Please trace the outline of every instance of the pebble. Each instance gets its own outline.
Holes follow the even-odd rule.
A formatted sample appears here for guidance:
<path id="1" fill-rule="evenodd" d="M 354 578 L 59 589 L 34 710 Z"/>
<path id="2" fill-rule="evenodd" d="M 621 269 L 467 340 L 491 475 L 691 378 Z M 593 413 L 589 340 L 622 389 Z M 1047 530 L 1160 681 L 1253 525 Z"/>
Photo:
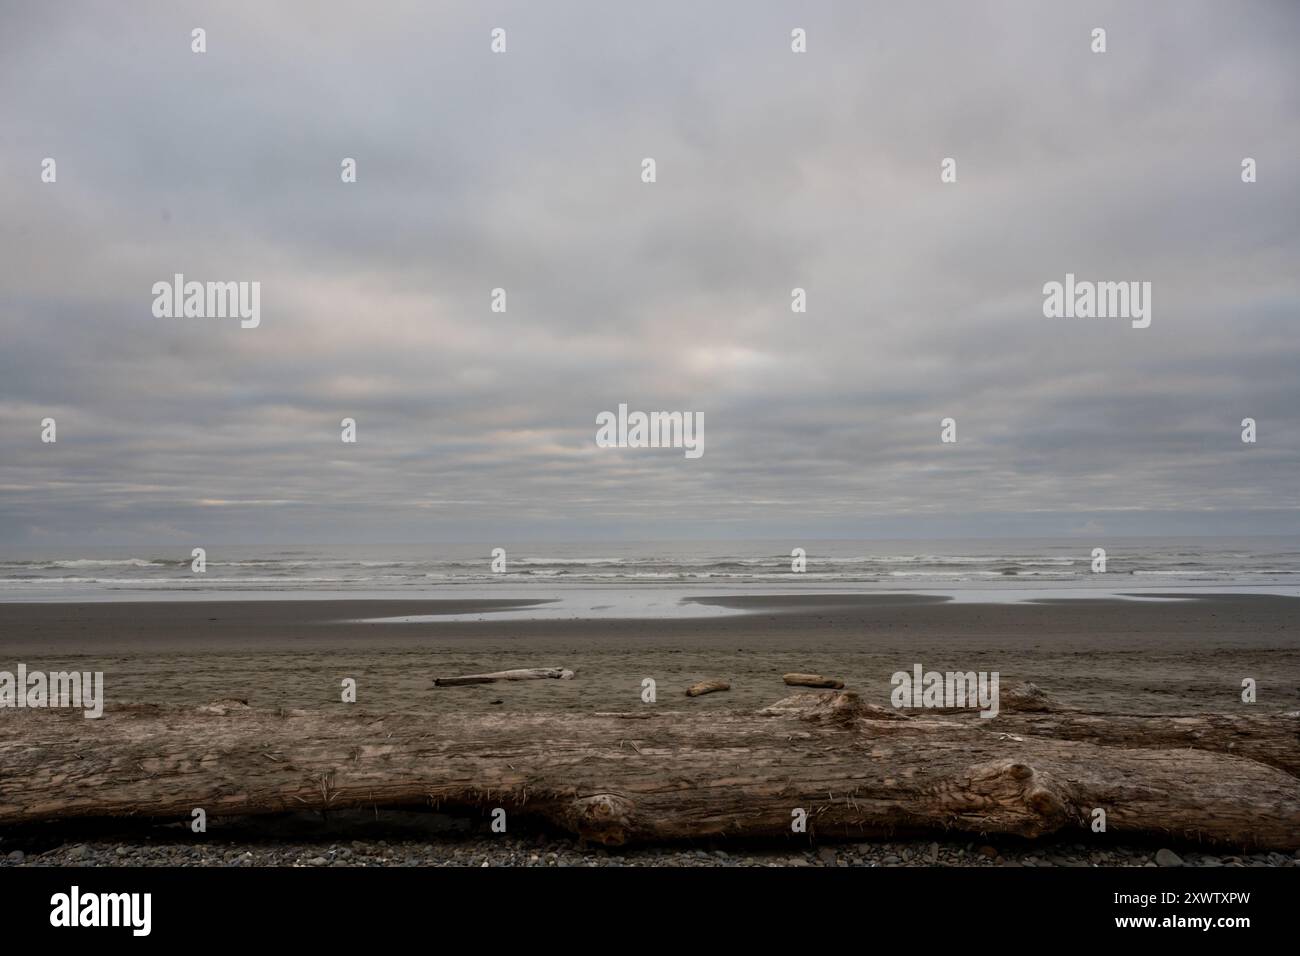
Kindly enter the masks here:
<path id="1" fill-rule="evenodd" d="M 1166 848 L 1163 848 L 1157 851 L 1155 858 L 1156 865 L 1163 867 L 1179 867 L 1184 866 L 1184 861 L 1174 852 Z"/>

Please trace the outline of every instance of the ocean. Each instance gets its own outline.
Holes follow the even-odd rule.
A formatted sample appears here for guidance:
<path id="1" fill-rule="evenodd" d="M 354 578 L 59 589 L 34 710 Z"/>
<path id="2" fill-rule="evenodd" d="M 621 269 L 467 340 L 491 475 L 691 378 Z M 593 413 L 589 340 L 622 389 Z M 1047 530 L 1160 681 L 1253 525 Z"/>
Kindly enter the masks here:
<path id="1" fill-rule="evenodd" d="M 667 594 L 797 593 L 804 591 L 900 591 L 940 593 L 968 599 L 1004 600 L 1036 595 L 1149 594 L 1189 591 L 1232 591 L 1300 595 L 1300 541 L 1292 537 L 1179 538 L 780 541 L 370 545 L 256 547 L 216 546 L 206 547 L 206 571 L 195 573 L 190 549 L 118 548 L 0 555 L 0 601 L 63 601 L 373 597 L 417 598 L 562 595 L 575 591 L 637 595 L 660 590 Z M 1105 547 L 1105 573 L 1094 572 L 1094 547 Z M 794 548 L 806 552 L 806 571 L 792 571 Z M 493 549 L 504 548 L 504 571 L 493 571 Z"/>

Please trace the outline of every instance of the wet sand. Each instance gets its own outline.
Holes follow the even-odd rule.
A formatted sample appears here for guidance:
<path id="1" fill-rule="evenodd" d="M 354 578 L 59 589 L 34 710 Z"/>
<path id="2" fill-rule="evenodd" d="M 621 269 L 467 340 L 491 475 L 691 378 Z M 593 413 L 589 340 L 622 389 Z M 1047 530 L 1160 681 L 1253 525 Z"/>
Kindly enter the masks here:
<path id="1" fill-rule="evenodd" d="M 1013 604 L 958 604 L 919 595 L 855 594 L 698 598 L 746 610 L 746 614 L 715 618 L 507 621 L 364 624 L 357 619 L 441 613 L 478 613 L 519 603 L 454 600 L 167 602 L 60 604 L 0 604 L 0 668 L 103 670 L 108 706 L 125 702 L 195 703 L 234 696 L 260 707 L 339 708 L 341 679 L 356 678 L 359 707 L 373 711 L 622 710 L 639 708 L 643 677 L 657 681 L 659 708 L 757 708 L 792 692 L 780 680 L 785 671 L 817 672 L 837 677 L 870 701 L 888 705 L 890 675 L 919 663 L 929 670 L 998 670 L 1003 681 L 1032 680 L 1068 706 L 1127 713 L 1241 710 L 1241 679 L 1257 680 L 1260 708 L 1300 708 L 1300 599 L 1219 594 L 1171 603 L 1091 599 Z M 575 669 L 577 678 L 434 689 L 433 677 L 518 667 L 560 665 Z M 732 691 L 689 700 L 682 695 L 688 684 L 705 677 L 725 677 Z"/>

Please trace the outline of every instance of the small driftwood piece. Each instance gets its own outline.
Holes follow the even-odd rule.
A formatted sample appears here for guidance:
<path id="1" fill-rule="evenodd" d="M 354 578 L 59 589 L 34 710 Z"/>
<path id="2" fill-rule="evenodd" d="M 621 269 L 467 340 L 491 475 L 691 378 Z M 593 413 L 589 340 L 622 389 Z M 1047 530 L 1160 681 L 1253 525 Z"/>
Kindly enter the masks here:
<path id="1" fill-rule="evenodd" d="M 843 689 L 844 681 L 816 674 L 800 673 L 786 673 L 783 678 L 785 684 L 792 686 L 803 686 L 816 688 Z"/>
<path id="2" fill-rule="evenodd" d="M 690 686 L 685 693 L 687 697 L 696 697 L 711 693 L 730 690 L 731 686 L 729 682 L 719 679 L 706 679 L 698 682 Z"/>
<path id="3" fill-rule="evenodd" d="M 557 667 L 553 668 L 538 668 L 516 669 L 495 672 L 434 679 L 435 686 L 456 686 L 474 684 L 494 683 L 500 681 L 513 681 L 543 679 L 557 679 L 566 680 L 573 679 L 575 673 L 569 669 Z"/>

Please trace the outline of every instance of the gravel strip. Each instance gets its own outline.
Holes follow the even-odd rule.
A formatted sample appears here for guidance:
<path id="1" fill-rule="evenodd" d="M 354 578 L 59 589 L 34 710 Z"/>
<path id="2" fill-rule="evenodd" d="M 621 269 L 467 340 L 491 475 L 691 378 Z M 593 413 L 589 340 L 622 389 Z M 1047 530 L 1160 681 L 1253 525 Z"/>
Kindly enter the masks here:
<path id="1" fill-rule="evenodd" d="M 1196 866 L 1201 867 L 1300 866 L 1300 853 L 1223 854 L 1149 847 L 1088 848 L 1082 844 L 1029 847 L 978 843 L 894 842 L 845 843 L 798 849 L 649 847 L 618 850 L 579 847 L 575 842 L 549 837 L 525 839 L 504 835 L 440 839 L 267 842 L 235 842 L 214 838 L 203 843 L 148 839 L 126 840 L 119 838 L 70 843 L 42 850 L 17 848 L 17 840 L 0 841 L 0 866 L 521 866 L 525 867 L 608 866 L 798 866 L 954 866 L 1113 867 Z"/>

